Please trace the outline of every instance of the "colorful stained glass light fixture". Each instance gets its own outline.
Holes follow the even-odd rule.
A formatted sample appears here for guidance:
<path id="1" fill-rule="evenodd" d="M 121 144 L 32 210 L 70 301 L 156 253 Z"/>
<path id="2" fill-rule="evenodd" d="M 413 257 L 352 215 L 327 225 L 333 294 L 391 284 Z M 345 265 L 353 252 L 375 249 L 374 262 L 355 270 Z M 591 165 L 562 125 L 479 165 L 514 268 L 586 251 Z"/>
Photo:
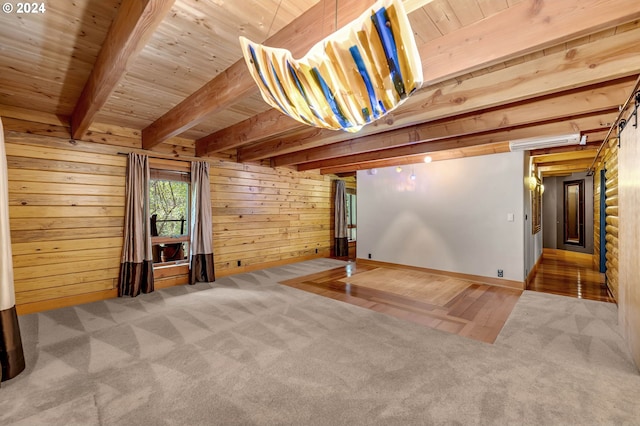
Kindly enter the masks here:
<path id="1" fill-rule="evenodd" d="M 422 66 L 409 21 L 400 0 L 380 0 L 357 19 L 318 43 L 302 59 L 294 59 L 288 50 L 260 45 L 240 36 L 243 54 L 249 70 L 261 92 L 263 99 L 271 106 L 307 125 L 323 128 L 356 132 L 365 125 L 382 117 L 404 102 L 422 83 Z"/>

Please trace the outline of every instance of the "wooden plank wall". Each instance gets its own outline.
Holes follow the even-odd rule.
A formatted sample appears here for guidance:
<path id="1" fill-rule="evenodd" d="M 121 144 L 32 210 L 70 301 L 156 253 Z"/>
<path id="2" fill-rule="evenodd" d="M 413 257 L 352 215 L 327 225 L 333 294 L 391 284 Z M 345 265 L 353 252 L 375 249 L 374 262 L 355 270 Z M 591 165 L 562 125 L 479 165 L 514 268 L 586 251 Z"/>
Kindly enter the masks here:
<path id="1" fill-rule="evenodd" d="M 139 136 L 94 132 L 88 137 L 101 143 L 69 139 L 69 130 L 64 124 L 45 124 L 3 117 L 8 161 L 10 216 L 15 273 L 16 301 L 20 314 L 88 302 L 117 296 L 116 288 L 122 246 L 126 157 L 117 153 L 132 151 L 139 143 Z M 256 165 L 243 165 L 218 159 L 211 161 L 211 186 L 216 277 L 330 254 L 330 178 L 311 172 L 300 173 L 289 169 L 277 169 Z M 188 267 L 183 266 L 156 269 L 156 288 L 187 283 Z M 159 152 L 183 159 L 195 159 L 193 141 L 176 140 L 160 147 Z"/>
<path id="2" fill-rule="evenodd" d="M 9 207 L 17 307 L 41 306 L 43 301 L 51 301 L 51 307 L 64 306 L 71 297 L 79 303 L 114 296 L 122 246 L 124 207 L 125 157 L 121 156 L 79 151 L 66 140 L 9 131 L 6 138 L 9 186 Z M 10 129 L 14 123 L 6 120 L 5 128 Z"/>
<path id="3" fill-rule="evenodd" d="M 605 212 L 606 216 L 605 220 L 606 226 L 605 230 L 606 246 L 606 277 L 607 285 L 614 298 L 618 301 L 618 278 L 619 274 L 618 267 L 619 263 L 618 256 L 618 225 L 619 221 L 618 214 L 618 143 L 617 138 L 609 141 L 602 156 L 602 160 L 594 174 L 594 261 L 599 263 L 600 249 L 600 173 L 603 168 L 605 169 Z"/>
<path id="4" fill-rule="evenodd" d="M 619 322 L 631 353 L 637 367 L 640 368 L 640 282 L 638 278 L 640 274 L 640 217 L 638 213 L 640 209 L 640 166 L 640 128 L 632 126 L 635 118 L 631 118 L 621 135 L 619 159 L 620 234 L 619 249 L 620 256 L 619 307 Z"/>
<path id="5" fill-rule="evenodd" d="M 217 276 L 252 270 L 258 267 L 285 263 L 296 259 L 330 255 L 330 234 L 331 182 L 329 177 L 310 172 L 298 172 L 290 169 L 248 165 L 220 161 L 212 163 L 210 174 L 213 217 L 214 261 Z"/>

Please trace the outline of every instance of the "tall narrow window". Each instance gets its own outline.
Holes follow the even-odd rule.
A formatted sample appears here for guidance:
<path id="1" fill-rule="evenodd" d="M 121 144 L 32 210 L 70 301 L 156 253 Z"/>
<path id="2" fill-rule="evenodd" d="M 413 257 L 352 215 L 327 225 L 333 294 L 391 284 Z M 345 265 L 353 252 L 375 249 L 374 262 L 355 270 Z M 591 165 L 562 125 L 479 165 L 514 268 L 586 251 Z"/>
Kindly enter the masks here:
<path id="1" fill-rule="evenodd" d="M 356 241 L 356 228 L 357 230 L 356 221 L 357 214 L 356 205 L 356 195 L 354 189 L 346 189 L 347 195 L 346 205 L 347 215 L 347 223 L 348 241 Z"/>
<path id="2" fill-rule="evenodd" d="M 190 233 L 190 173 L 185 171 L 153 168 L 153 164 L 150 173 L 150 206 L 153 259 L 155 264 L 183 263 L 188 261 Z"/>

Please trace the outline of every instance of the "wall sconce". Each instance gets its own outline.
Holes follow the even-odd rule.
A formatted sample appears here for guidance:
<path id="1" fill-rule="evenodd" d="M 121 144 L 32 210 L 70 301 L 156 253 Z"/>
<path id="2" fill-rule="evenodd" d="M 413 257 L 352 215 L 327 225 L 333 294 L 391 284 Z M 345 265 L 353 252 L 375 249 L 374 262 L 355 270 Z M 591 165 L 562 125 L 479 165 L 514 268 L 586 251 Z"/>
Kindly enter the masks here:
<path id="1" fill-rule="evenodd" d="M 539 188 L 541 194 L 545 193 L 544 192 L 544 185 L 541 184 L 541 182 L 538 177 L 532 175 L 527 178 L 525 178 L 525 180 L 527 184 L 530 191 L 533 192 L 537 189 Z"/>
<path id="2" fill-rule="evenodd" d="M 400 0 L 379 0 L 357 19 L 313 46 L 303 58 L 295 59 L 287 49 L 269 47 L 254 43 L 240 36 L 242 51 L 248 68 L 264 99 L 268 104 L 302 123 L 316 127 L 356 132 L 365 125 L 384 116 L 402 103 L 423 84 L 422 65 L 408 17 Z"/>
<path id="3" fill-rule="evenodd" d="M 432 161 L 432 157 L 430 156 L 425 156 L 424 158 L 424 162 L 427 163 L 431 163 Z"/>
<path id="4" fill-rule="evenodd" d="M 397 168 L 396 166 L 396 171 L 397 173 L 401 173 L 402 171 L 402 169 L 399 165 Z"/>

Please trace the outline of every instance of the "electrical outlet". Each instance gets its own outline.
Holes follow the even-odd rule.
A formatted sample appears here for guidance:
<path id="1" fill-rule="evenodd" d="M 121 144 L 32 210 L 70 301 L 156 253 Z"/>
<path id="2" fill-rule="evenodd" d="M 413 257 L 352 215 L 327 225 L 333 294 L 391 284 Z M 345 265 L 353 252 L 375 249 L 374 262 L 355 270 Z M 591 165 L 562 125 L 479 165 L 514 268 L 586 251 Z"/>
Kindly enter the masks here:
<path id="1" fill-rule="evenodd" d="M 241 265 L 241 260 L 237 260 L 237 266 L 240 267 Z"/>
<path id="2" fill-rule="evenodd" d="M 503 277 L 503 271 L 502 269 L 498 269 L 497 272 L 497 276 L 499 277 Z"/>
<path id="3" fill-rule="evenodd" d="M 372 259 L 372 255 L 370 252 L 368 255 L 369 260 L 370 259 Z"/>
<path id="4" fill-rule="evenodd" d="M 315 251 L 316 255 L 318 252 L 318 248 L 316 248 Z"/>

